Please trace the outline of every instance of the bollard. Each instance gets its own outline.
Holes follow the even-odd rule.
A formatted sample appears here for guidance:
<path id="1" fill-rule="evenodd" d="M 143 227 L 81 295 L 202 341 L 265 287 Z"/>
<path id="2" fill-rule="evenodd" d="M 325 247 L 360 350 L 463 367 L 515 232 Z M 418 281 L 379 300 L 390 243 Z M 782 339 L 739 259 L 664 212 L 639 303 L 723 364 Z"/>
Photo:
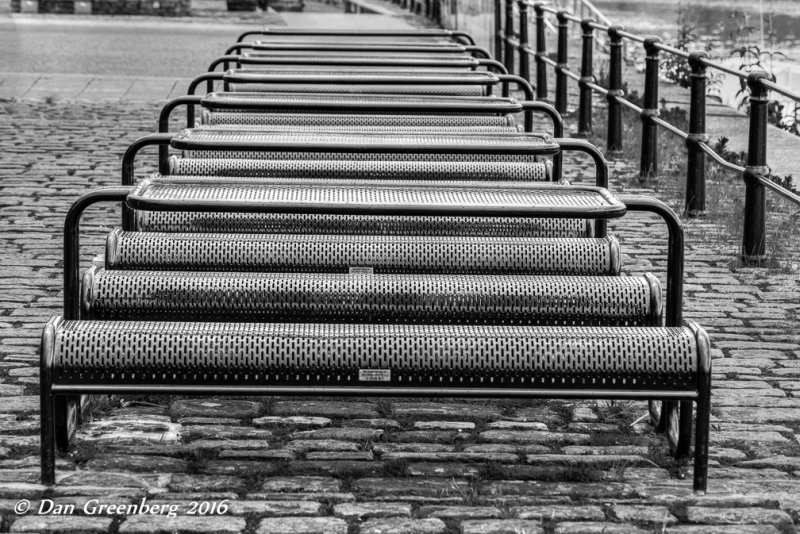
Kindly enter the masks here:
<path id="1" fill-rule="evenodd" d="M 581 20 L 582 38 L 581 78 L 578 83 L 580 95 L 579 98 L 578 121 L 578 136 L 583 137 L 587 137 L 591 134 L 592 128 L 592 106 L 593 90 L 586 84 L 594 82 L 593 69 L 593 53 L 594 41 L 592 24 L 594 23 L 594 19 L 585 19 Z"/>
<path id="2" fill-rule="evenodd" d="M 504 59 L 503 63 L 510 74 L 514 74 L 514 47 L 513 43 L 514 35 L 513 10 L 514 3 L 513 0 L 506 0 L 506 8 L 505 12 L 506 16 L 505 23 L 505 42 Z"/>
<path id="3" fill-rule="evenodd" d="M 527 49 L 529 44 L 528 27 L 528 5 L 525 0 L 518 1 L 520 27 L 519 28 L 519 76 L 530 82 L 530 67 L 529 55 Z"/>
<path id="4" fill-rule="evenodd" d="M 747 82 L 750 92 L 750 116 L 747 163 L 743 176 L 746 187 L 745 195 L 742 261 L 748 264 L 757 264 L 765 261 L 765 222 L 766 210 L 765 187 L 758 181 L 758 176 L 769 176 L 769 169 L 766 164 L 768 97 L 769 90 L 760 83 L 762 79 L 772 80 L 771 75 L 763 71 L 755 71 L 748 75 Z"/>
<path id="5" fill-rule="evenodd" d="M 536 50 L 535 54 L 536 70 L 536 96 L 537 100 L 547 100 L 548 96 L 547 87 L 547 66 L 543 59 L 547 57 L 546 44 L 545 14 L 542 3 L 535 3 L 534 8 L 536 16 Z"/>
<path id="6" fill-rule="evenodd" d="M 607 149 L 610 154 L 620 154 L 623 148 L 622 133 L 622 107 L 616 99 L 624 97 L 622 86 L 622 53 L 623 41 L 618 32 L 623 28 L 619 26 L 613 26 L 608 29 L 610 54 L 609 65 L 609 84 L 607 97 L 608 107 Z"/>
<path id="7" fill-rule="evenodd" d="M 644 40 L 645 56 L 645 80 L 644 84 L 643 107 L 641 114 L 642 130 L 642 136 L 640 166 L 640 179 L 650 176 L 654 176 L 658 173 L 657 156 L 657 124 L 650 119 L 659 116 L 658 103 L 658 86 L 659 50 L 654 46 L 662 41 L 659 37 L 649 36 Z"/>
<path id="8" fill-rule="evenodd" d="M 566 16 L 568 12 L 562 10 L 557 13 L 558 31 L 557 64 L 555 68 L 556 75 L 555 100 L 555 107 L 557 111 L 563 115 L 567 110 L 567 79 L 565 71 L 569 70 L 567 51 L 568 41 L 569 22 Z"/>
<path id="9" fill-rule="evenodd" d="M 690 109 L 688 137 L 686 143 L 688 152 L 687 169 L 687 179 L 685 209 L 686 215 L 690 217 L 698 217 L 705 215 L 706 171 L 706 154 L 700 147 L 698 143 L 708 143 L 708 137 L 705 132 L 706 126 L 706 94 L 707 68 L 703 60 L 709 57 L 707 52 L 695 52 L 690 54 L 688 61 L 691 68 L 690 81 Z"/>
<path id="10" fill-rule="evenodd" d="M 502 2 L 503 0 L 494 0 L 494 34 L 493 55 L 496 60 L 503 62 L 502 52 L 503 52 Z"/>

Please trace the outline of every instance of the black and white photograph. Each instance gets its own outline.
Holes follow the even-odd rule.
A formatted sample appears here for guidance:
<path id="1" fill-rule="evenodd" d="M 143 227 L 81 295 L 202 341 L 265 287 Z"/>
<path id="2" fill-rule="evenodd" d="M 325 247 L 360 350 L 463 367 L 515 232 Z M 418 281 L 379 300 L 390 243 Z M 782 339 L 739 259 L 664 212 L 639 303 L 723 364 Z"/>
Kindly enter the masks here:
<path id="1" fill-rule="evenodd" d="M 93 534 L 800 534 L 800 0 L 0 0 L 0 533 Z"/>

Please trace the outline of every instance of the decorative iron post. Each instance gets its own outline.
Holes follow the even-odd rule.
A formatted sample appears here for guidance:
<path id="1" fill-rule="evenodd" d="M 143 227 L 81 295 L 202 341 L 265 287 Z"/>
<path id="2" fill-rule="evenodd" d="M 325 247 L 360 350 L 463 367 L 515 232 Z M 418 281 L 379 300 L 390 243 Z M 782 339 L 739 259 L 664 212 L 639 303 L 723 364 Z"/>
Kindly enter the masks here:
<path id="1" fill-rule="evenodd" d="M 607 97 L 608 105 L 608 116 L 607 149 L 610 154 L 619 154 L 623 149 L 622 134 L 622 108 L 615 98 L 624 98 L 624 92 L 622 86 L 622 50 L 623 46 L 622 37 L 619 33 L 623 28 L 619 26 L 613 26 L 608 29 L 610 54 L 609 65 L 609 84 Z"/>
<path id="2" fill-rule="evenodd" d="M 495 0 L 494 5 L 495 5 L 494 12 L 495 33 L 494 46 L 494 56 L 498 61 L 503 62 L 503 15 L 502 4 L 503 0 Z"/>
<path id="3" fill-rule="evenodd" d="M 746 187 L 745 197 L 742 259 L 746 263 L 761 263 L 765 258 L 765 222 L 766 210 L 765 187 L 758 181 L 759 176 L 768 176 L 770 172 L 766 162 L 767 138 L 768 99 L 769 90 L 760 83 L 763 79 L 771 80 L 770 74 L 763 71 L 755 71 L 748 75 L 747 83 L 750 91 L 750 115 L 747 165 L 743 174 Z"/>
<path id="4" fill-rule="evenodd" d="M 534 9 L 536 16 L 536 50 L 535 54 L 536 70 L 536 96 L 537 100 L 547 100 L 548 95 L 547 82 L 547 66 L 543 59 L 547 57 L 545 26 L 545 12 L 541 3 L 535 3 Z"/>
<path id="5" fill-rule="evenodd" d="M 709 57 L 707 52 L 695 52 L 690 54 L 688 61 L 691 68 L 690 81 L 690 100 L 689 133 L 686 143 L 688 152 L 686 197 L 685 206 L 686 215 L 690 217 L 697 217 L 705 214 L 706 173 L 706 154 L 700 147 L 698 143 L 708 143 L 708 137 L 705 132 L 706 126 L 706 94 L 707 68 L 703 60 Z"/>
<path id="6" fill-rule="evenodd" d="M 556 110 L 563 115 L 567 110 L 567 79 L 565 71 L 569 70 L 568 59 L 568 40 L 569 22 L 566 17 L 568 12 L 562 10 L 557 13 L 558 27 L 558 40 L 556 73 L 555 104 Z"/>
<path id="7" fill-rule="evenodd" d="M 514 35 L 513 8 L 514 4 L 514 0 L 506 0 L 506 7 L 505 12 L 506 16 L 505 21 L 505 39 L 504 64 L 511 75 L 515 72 L 514 65 L 514 47 L 513 43 Z"/>
<path id="8" fill-rule="evenodd" d="M 592 128 L 592 103 L 593 93 L 591 88 L 587 84 L 594 82 L 593 69 L 593 51 L 594 43 L 592 23 L 594 19 L 584 19 L 581 22 L 582 38 L 581 77 L 578 84 L 580 93 L 578 115 L 578 135 L 582 137 L 587 137 L 591 134 Z"/>
<path id="9" fill-rule="evenodd" d="M 656 175 L 658 171 L 657 156 L 657 125 L 651 118 L 659 116 L 658 103 L 658 86 L 659 52 L 655 45 L 662 41 L 659 37 L 649 36 L 644 40 L 645 58 L 645 80 L 644 84 L 643 107 L 641 114 L 642 130 L 642 137 L 640 167 L 640 178 Z"/>
<path id="10" fill-rule="evenodd" d="M 529 21 L 528 10 L 528 5 L 526 0 L 519 0 L 518 4 L 519 12 L 519 76 L 523 78 L 527 81 L 530 81 L 530 62 L 527 50 L 529 44 L 528 25 Z"/>

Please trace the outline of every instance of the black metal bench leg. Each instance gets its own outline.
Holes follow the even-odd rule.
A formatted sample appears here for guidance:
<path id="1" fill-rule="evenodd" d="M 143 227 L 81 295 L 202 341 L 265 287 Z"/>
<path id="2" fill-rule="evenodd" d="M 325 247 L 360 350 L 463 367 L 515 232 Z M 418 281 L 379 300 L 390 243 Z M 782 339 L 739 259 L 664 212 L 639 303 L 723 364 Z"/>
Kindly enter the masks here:
<path id="1" fill-rule="evenodd" d="M 708 464 L 709 431 L 710 423 L 710 405 L 711 407 L 710 397 L 711 393 L 710 382 L 706 385 L 701 385 L 697 402 L 697 410 L 695 434 L 695 448 L 694 479 L 693 488 L 696 494 L 701 495 L 705 495 L 707 490 Z"/>
<path id="2" fill-rule="evenodd" d="M 662 406 L 662 415 L 665 425 L 664 431 L 666 435 L 670 450 L 674 452 L 677 451 L 680 437 L 680 427 L 679 404 L 677 401 L 665 401 Z"/>
<path id="3" fill-rule="evenodd" d="M 692 423 L 693 403 L 690 401 L 680 401 L 680 407 L 679 430 L 678 442 L 675 454 L 676 458 L 684 458 L 688 457 L 690 453 L 692 432 Z"/>
<path id="4" fill-rule="evenodd" d="M 55 442 L 60 451 L 66 451 L 70 448 L 70 443 L 76 432 L 78 407 L 80 404 L 80 397 L 76 396 L 60 396 L 52 400 L 53 405 L 55 436 Z"/>
<path id="5" fill-rule="evenodd" d="M 50 359 L 52 352 L 43 350 L 40 371 L 41 375 L 40 400 L 40 440 L 41 462 L 41 479 L 43 484 L 50 485 L 55 484 L 55 448 L 56 444 L 55 433 L 55 405 L 52 393 L 52 367 Z"/>

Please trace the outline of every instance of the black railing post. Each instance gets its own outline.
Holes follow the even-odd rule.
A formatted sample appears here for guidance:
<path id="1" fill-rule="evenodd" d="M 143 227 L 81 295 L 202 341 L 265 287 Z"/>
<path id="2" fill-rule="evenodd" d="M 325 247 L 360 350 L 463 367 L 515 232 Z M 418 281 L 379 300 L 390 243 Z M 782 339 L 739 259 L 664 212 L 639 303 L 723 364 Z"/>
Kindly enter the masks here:
<path id="1" fill-rule="evenodd" d="M 547 84 L 547 64 L 543 61 L 547 56 L 546 43 L 545 12 L 541 3 L 535 3 L 534 8 L 536 19 L 536 50 L 535 54 L 536 70 L 536 96 L 537 100 L 547 100 L 548 95 Z"/>
<path id="2" fill-rule="evenodd" d="M 569 70 L 568 59 L 568 40 L 569 22 L 566 17 L 568 12 L 562 10 L 557 13 L 558 31 L 557 64 L 555 68 L 556 75 L 555 100 L 555 106 L 558 112 L 564 115 L 567 110 L 567 78 L 565 71 Z"/>
<path id="3" fill-rule="evenodd" d="M 645 76 L 643 101 L 643 108 L 641 113 L 642 131 L 642 136 L 640 166 L 640 178 L 656 175 L 658 171 L 657 156 L 657 124 L 651 120 L 659 115 L 658 104 L 659 49 L 654 45 L 661 42 L 660 38 L 653 36 L 649 36 L 644 40 L 645 58 Z"/>
<path id="4" fill-rule="evenodd" d="M 527 51 L 529 45 L 528 22 L 529 24 L 528 7 L 526 0 L 521 0 L 518 2 L 519 14 L 519 76 L 525 79 L 526 81 L 530 81 L 530 64 L 529 55 Z"/>
<path id="5" fill-rule="evenodd" d="M 495 5 L 494 14 L 495 19 L 494 22 L 495 28 L 494 51 L 494 58 L 503 63 L 503 49 L 504 45 L 503 34 L 503 0 L 495 0 L 494 5 Z"/>
<path id="6" fill-rule="evenodd" d="M 622 107 L 616 99 L 624 96 L 622 85 L 622 37 L 618 32 L 623 29 L 619 26 L 613 26 L 608 29 L 610 54 L 609 65 L 609 84 L 607 97 L 608 105 L 608 116 L 607 149 L 610 154 L 620 154 L 623 148 L 622 133 Z"/>
<path id="7" fill-rule="evenodd" d="M 514 46 L 513 42 L 514 38 L 514 29 L 513 12 L 514 0 L 506 0 L 506 5 L 505 12 L 506 16 L 505 21 L 505 45 L 503 62 L 510 74 L 514 74 Z"/>
<path id="8" fill-rule="evenodd" d="M 585 19 L 581 21 L 582 37 L 581 76 L 579 82 L 580 98 L 579 96 L 578 136 L 587 137 L 591 134 L 592 128 L 592 107 L 593 91 L 587 84 L 594 82 L 593 69 L 593 55 L 594 39 L 592 26 L 594 19 Z"/>
<path id="9" fill-rule="evenodd" d="M 769 89 L 761 84 L 762 79 L 772 80 L 769 73 L 762 71 L 755 71 L 748 75 L 747 83 L 750 91 L 750 116 L 747 163 L 743 176 L 746 187 L 745 196 L 742 261 L 749 264 L 760 263 L 765 259 L 765 226 L 766 208 L 765 189 L 759 180 L 759 176 L 769 176 L 767 164 L 767 137 L 768 97 Z"/>
<path id="10" fill-rule="evenodd" d="M 707 52 L 695 52 L 690 54 L 688 61 L 691 68 L 690 81 L 690 98 L 689 133 L 686 143 L 688 154 L 685 211 L 687 216 L 692 217 L 702 216 L 705 212 L 706 175 L 706 153 L 699 147 L 699 142 L 708 143 L 706 132 L 706 94 L 707 68 L 703 60 L 709 56 Z"/>

